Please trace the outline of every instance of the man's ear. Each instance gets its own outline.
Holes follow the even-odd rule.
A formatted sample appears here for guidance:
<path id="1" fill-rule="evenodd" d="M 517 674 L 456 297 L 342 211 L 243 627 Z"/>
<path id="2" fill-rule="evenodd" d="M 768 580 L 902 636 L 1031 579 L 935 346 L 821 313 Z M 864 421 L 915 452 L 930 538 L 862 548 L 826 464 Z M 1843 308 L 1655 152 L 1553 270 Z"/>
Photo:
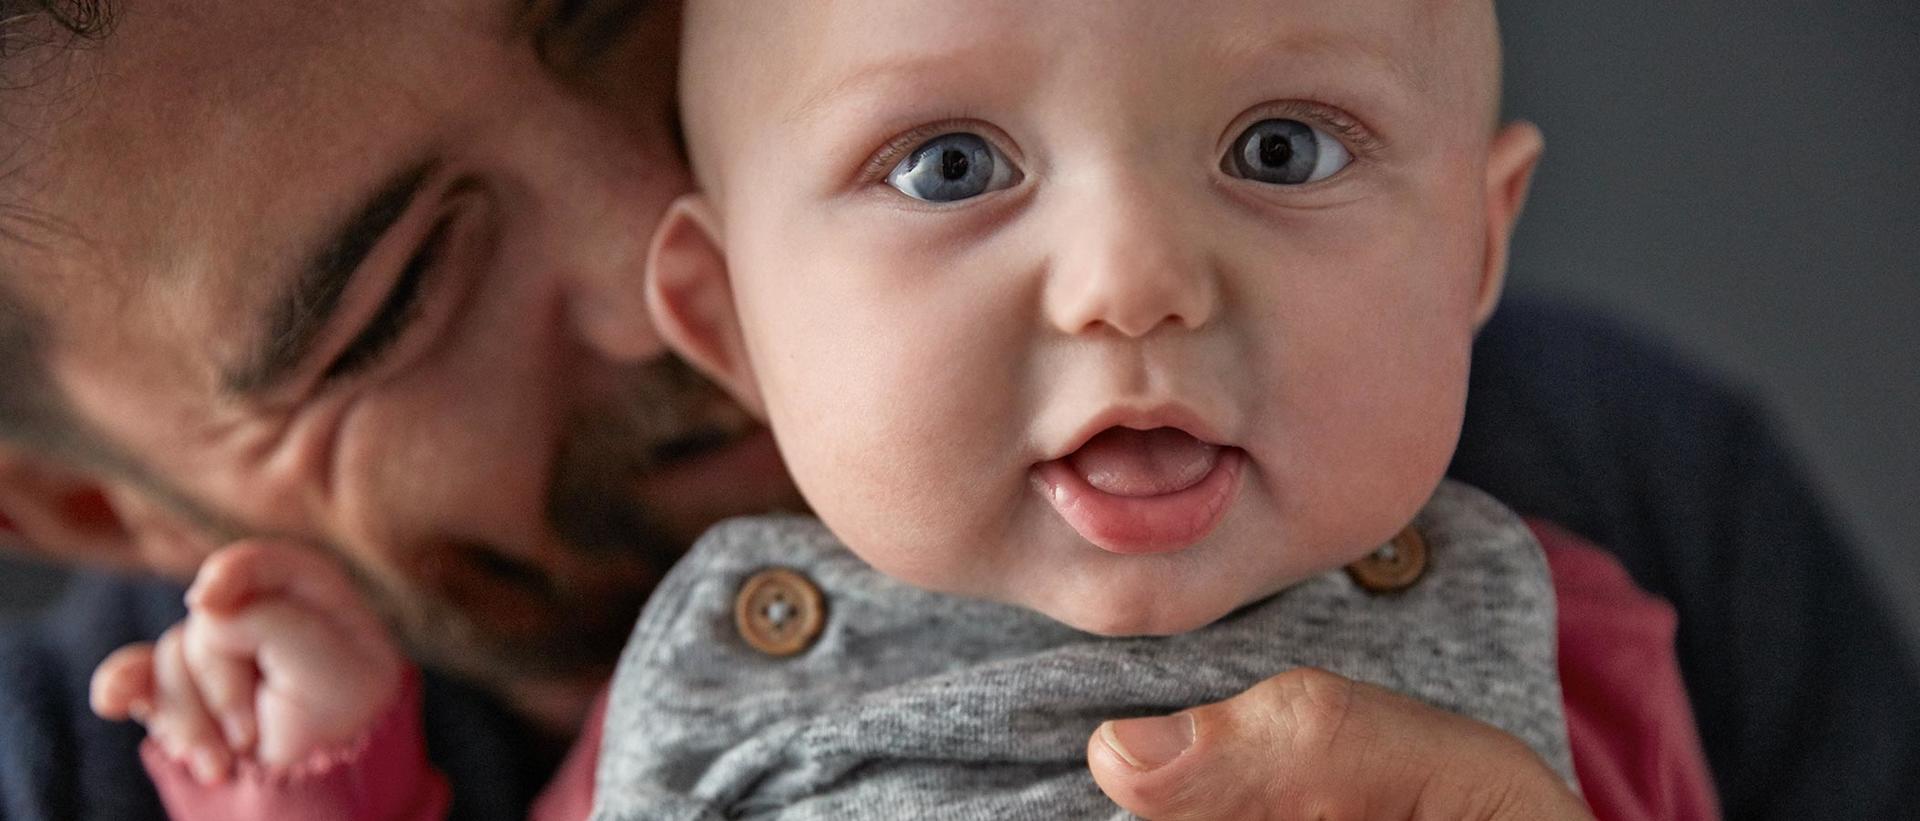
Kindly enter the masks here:
<path id="1" fill-rule="evenodd" d="M 656 232 L 648 257 L 646 295 L 652 323 L 675 352 L 726 390 L 754 416 L 764 421 L 766 415 L 744 340 L 718 220 L 710 200 L 700 193 L 683 195 L 672 204 Z"/>
<path id="2" fill-rule="evenodd" d="M 1505 125 L 1494 137 L 1489 148 L 1485 198 L 1486 243 L 1482 274 L 1475 315 L 1476 326 L 1484 323 L 1494 311 L 1504 287 L 1512 234 L 1527 197 L 1532 177 L 1544 148 L 1543 138 L 1539 129 L 1531 123 L 1520 121 Z"/>
<path id="3" fill-rule="evenodd" d="M 60 563 L 157 573 L 179 579 L 191 578 L 200 561 L 219 545 L 179 514 L 125 482 L 112 480 L 12 444 L 0 444 L 0 547 Z"/>

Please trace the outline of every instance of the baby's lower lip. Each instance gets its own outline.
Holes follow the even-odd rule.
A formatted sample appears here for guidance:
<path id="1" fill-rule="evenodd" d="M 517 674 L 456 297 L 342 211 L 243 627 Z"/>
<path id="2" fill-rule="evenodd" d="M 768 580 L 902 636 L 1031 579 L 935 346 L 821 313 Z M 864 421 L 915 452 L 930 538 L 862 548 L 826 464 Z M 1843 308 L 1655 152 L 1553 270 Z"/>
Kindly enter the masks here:
<path id="1" fill-rule="evenodd" d="M 1066 523 L 1090 543 L 1112 553 L 1132 555 L 1174 552 L 1190 546 L 1207 537 L 1224 517 L 1238 491 L 1246 457 L 1243 450 L 1223 447 L 1213 468 L 1195 484 L 1173 492 L 1146 496 L 1120 496 L 1097 489 L 1063 459 L 1038 464 L 1030 474 L 1036 490 L 1052 505 Z"/>

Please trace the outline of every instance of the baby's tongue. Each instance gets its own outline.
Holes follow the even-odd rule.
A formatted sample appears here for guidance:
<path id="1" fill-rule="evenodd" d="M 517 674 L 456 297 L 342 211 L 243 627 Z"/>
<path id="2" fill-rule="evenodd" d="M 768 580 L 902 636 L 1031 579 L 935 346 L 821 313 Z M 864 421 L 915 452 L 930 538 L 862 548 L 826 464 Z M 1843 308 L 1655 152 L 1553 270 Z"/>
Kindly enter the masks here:
<path id="1" fill-rule="evenodd" d="M 1115 427 L 1098 434 L 1066 459 L 1066 463 L 1096 489 L 1117 496 L 1140 497 L 1170 494 L 1192 487 L 1211 472 L 1218 460 L 1219 447 L 1202 442 L 1184 431 L 1166 427 L 1145 431 Z"/>

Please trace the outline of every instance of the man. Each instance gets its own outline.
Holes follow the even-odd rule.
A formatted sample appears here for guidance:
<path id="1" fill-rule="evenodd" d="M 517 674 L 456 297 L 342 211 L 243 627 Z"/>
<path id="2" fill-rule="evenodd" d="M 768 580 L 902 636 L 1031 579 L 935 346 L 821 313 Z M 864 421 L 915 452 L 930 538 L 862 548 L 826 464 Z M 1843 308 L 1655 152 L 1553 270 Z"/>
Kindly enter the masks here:
<path id="1" fill-rule="evenodd" d="M 124 3 L 5 3 L 0 111 L 7 121 L 0 232 L 1 511 L 32 548 L 68 560 L 185 578 L 207 552 L 237 534 L 269 534 L 330 549 L 356 571 L 423 662 L 455 677 L 428 681 L 429 747 L 455 784 L 457 817 L 516 818 L 575 729 L 648 588 L 681 546 L 717 517 L 795 503 L 765 433 L 744 425 L 707 387 L 662 360 L 639 298 L 643 245 L 667 201 L 688 185 L 672 136 L 673 10 L 664 4 L 551 0 L 300 4 L 130 0 Z M 7 645 L 1 656 L 35 671 L 0 670 L 0 803 L 8 817 L 153 817 L 131 753 L 132 731 L 81 718 L 82 670 L 121 642 L 147 639 L 178 615 L 172 593 L 115 585 L 82 590 L 66 620 Z M 1482 484 L 1529 488 L 1545 512 L 1612 544 L 1622 478 L 1596 489 L 1556 448 L 1563 419 L 1528 403 L 1562 388 L 1519 382 L 1516 397 L 1485 390 L 1503 409 L 1471 416 L 1469 426 L 1526 422 L 1540 429 L 1482 430 L 1519 454 L 1463 448 L 1463 467 L 1487 455 Z M 1166 817 L 1216 817 L 1270 780 L 1286 748 L 1264 721 L 1286 697 L 1269 687 L 1227 705 L 1171 765 L 1142 775 Z M 1702 591 L 1688 568 L 1664 573 L 1671 545 L 1654 541 L 1626 559 L 1645 585 L 1682 602 Z M 1716 754 L 1714 720 L 1727 722 L 1725 749 L 1744 750 L 1749 713 L 1714 718 L 1700 711 L 1717 766 L 1747 761 Z M 1797 773 L 1791 738 L 1765 747 L 1776 772 Z M 1894 762 L 1914 760 L 1912 738 L 1875 735 Z M 1821 714 L 1831 703 L 1821 695 L 1767 715 Z M 1747 671 L 1722 654 L 1687 667 Z M 1843 573 L 1820 598 L 1853 591 Z"/>

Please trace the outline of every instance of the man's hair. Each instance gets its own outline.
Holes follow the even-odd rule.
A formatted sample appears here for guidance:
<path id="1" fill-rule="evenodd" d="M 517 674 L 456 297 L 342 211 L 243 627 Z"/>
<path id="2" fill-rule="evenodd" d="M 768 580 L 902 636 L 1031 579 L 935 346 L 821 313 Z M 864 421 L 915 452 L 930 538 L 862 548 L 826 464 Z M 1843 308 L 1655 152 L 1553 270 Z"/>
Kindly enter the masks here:
<path id="1" fill-rule="evenodd" d="M 98 467 L 114 460 L 104 440 L 92 434 L 70 410 L 43 357 L 47 323 L 18 287 L 21 273 L 8 263 L 5 246 L 34 241 L 19 231 L 43 222 L 29 204 L 0 198 L 0 440 L 53 456 Z M 110 0 L 0 0 L 0 142 L 5 144 L 0 161 L 12 166 L 18 147 L 27 140 L 4 111 L 10 95 L 23 89 L 40 75 L 47 56 L 99 42 L 111 32 L 114 12 Z M 10 168 L 1 177 L 13 176 Z"/>
<path id="2" fill-rule="evenodd" d="M 9 79 L 0 89 L 13 89 L 11 64 L 22 55 L 48 47 L 64 48 L 98 42 L 110 33 L 114 20 L 111 0 L 0 0 L 0 74 Z"/>
<path id="3" fill-rule="evenodd" d="M 18 23 L 31 21 L 51 23 L 70 34 L 82 38 L 96 38 L 105 34 L 111 27 L 111 7 L 108 0 L 0 0 L 0 30 L 11 32 Z"/>

